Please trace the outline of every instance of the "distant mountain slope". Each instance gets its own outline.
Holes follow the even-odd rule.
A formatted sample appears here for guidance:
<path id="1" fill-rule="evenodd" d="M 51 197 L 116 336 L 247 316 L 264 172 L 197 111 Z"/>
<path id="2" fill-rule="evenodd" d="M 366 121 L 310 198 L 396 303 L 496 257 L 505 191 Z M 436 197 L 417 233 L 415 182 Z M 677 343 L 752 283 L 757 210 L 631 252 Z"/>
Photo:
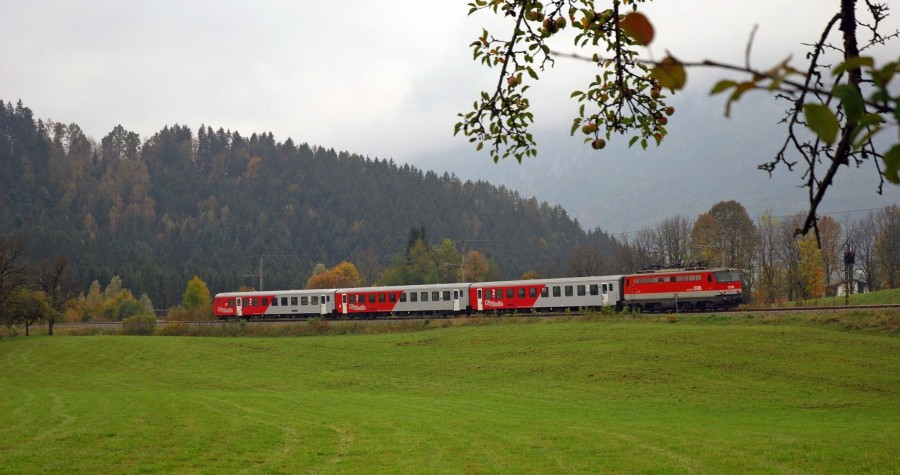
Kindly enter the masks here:
<path id="1" fill-rule="evenodd" d="M 615 138 L 603 151 L 594 151 L 582 144 L 582 135 L 570 137 L 565 123 L 552 131 L 537 132 L 539 154 L 537 158 L 525 159 L 521 165 L 510 159 L 494 164 L 487 153 L 476 153 L 466 144 L 440 154 L 429 154 L 416 158 L 416 163 L 425 169 L 448 170 L 464 179 L 480 178 L 562 206 L 586 228 L 599 227 L 612 234 L 654 225 L 665 218 L 680 214 L 693 219 L 719 201 L 733 199 L 741 202 L 754 218 L 771 209 L 775 216 L 804 212 L 808 209 L 808 190 L 801 187 L 802 171 L 789 172 L 781 167 L 771 177 L 756 167 L 773 157 L 784 140 L 784 128 L 779 122 L 782 113 L 777 104 L 737 105 L 730 120 L 722 119 L 720 109 L 709 115 L 709 105 L 685 100 L 678 103 L 678 111 L 670 124 L 669 135 L 661 147 L 650 146 L 646 151 L 626 147 L 627 139 Z M 870 161 L 861 168 L 842 168 L 820 209 L 821 213 L 870 209 L 900 203 L 900 187 L 887 184 L 881 197 L 876 192 L 878 181 L 875 165 Z"/>
<path id="2" fill-rule="evenodd" d="M 266 288 L 301 288 L 317 262 L 331 266 L 345 259 L 355 263 L 368 282 L 374 281 L 390 256 L 403 250 L 410 227 L 423 225 L 434 245 L 445 239 L 468 242 L 467 250 L 478 249 L 499 265 L 504 277 L 516 277 L 546 262 L 555 263 L 544 268 L 560 271 L 572 248 L 590 238 L 608 248 L 613 244 L 603 232 L 589 235 L 561 208 L 525 198 L 507 188 L 498 188 L 485 181 L 464 181 L 450 174 L 439 175 L 412 167 L 319 147 L 278 141 L 269 133 L 247 135 L 201 126 L 196 132 L 185 126 L 167 126 L 145 141 L 119 125 L 97 144 L 83 134 L 78 126 L 38 121 L 26 106 L 0 102 L 0 232 L 28 235 L 33 258 L 68 255 L 80 287 L 85 290 L 94 278 L 105 284 L 113 274 L 121 276 L 126 287 L 149 294 L 158 308 L 179 304 L 187 281 L 194 275 L 201 276 L 215 293 L 258 282 L 258 268 L 261 257 Z"/>

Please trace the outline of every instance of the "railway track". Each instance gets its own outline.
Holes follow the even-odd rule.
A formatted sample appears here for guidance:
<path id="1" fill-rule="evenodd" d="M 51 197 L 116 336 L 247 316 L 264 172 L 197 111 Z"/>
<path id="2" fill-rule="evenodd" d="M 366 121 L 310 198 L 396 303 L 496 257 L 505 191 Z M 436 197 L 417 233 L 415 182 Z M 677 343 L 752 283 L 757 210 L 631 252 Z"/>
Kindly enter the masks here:
<path id="1" fill-rule="evenodd" d="M 646 315 L 678 314 L 691 315 L 714 314 L 780 313 L 833 312 L 858 310 L 895 309 L 900 308 L 900 304 L 881 304 L 879 305 L 822 306 L 796 307 L 751 307 L 711 312 L 664 312 L 646 313 Z M 396 316 L 331 320 L 341 322 L 388 322 L 450 319 L 451 318 L 486 318 L 505 316 L 541 318 L 553 318 L 565 316 L 584 316 L 597 312 L 532 312 L 528 313 L 507 313 L 500 315 L 477 315 L 469 317 L 462 315 L 422 315 Z M 270 319 L 232 320 L 215 320 L 171 322 L 192 325 L 222 325 L 236 321 L 258 324 L 291 323 L 307 323 L 307 318 Z M 122 322 L 79 322 L 65 323 L 59 322 L 54 325 L 63 328 L 69 328 L 112 327 L 121 326 Z M 158 320 L 157 325 L 171 323 L 166 320 Z"/>

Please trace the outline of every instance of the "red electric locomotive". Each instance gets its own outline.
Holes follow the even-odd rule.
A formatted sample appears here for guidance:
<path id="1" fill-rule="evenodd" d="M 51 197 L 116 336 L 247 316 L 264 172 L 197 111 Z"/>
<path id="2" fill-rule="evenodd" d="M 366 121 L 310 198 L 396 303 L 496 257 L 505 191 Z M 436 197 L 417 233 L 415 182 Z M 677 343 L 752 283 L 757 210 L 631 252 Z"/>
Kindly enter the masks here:
<path id="1" fill-rule="evenodd" d="M 742 301 L 742 285 L 739 271 L 733 268 L 719 267 L 690 267 L 677 269 L 650 269 L 625 276 L 623 287 L 623 305 L 627 308 L 647 312 L 671 310 L 686 311 L 703 311 L 727 309 L 738 306 Z"/>

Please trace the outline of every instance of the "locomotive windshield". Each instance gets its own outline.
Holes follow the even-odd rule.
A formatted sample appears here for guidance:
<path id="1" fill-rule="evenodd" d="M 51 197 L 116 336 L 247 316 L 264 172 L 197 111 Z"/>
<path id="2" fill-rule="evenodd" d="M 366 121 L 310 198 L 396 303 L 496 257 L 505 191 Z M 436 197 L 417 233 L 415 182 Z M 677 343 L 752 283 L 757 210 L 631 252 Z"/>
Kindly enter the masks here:
<path id="1" fill-rule="evenodd" d="M 723 271 L 715 272 L 715 278 L 716 282 L 722 283 L 733 282 L 740 282 L 740 276 L 739 272 L 735 270 L 729 271 Z"/>

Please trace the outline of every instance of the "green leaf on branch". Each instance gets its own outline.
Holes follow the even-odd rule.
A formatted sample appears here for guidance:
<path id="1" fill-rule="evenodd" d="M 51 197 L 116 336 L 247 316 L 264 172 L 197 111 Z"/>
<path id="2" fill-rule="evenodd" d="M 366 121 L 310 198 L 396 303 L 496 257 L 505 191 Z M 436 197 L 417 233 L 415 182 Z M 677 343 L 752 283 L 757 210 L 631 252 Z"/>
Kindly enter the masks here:
<path id="1" fill-rule="evenodd" d="M 867 142 L 877 133 L 881 130 L 883 125 L 885 122 L 884 118 L 875 113 L 868 113 L 861 117 L 851 134 L 851 141 L 855 149 L 858 148 Z"/>
<path id="2" fill-rule="evenodd" d="M 848 59 L 842 63 L 838 64 L 833 70 L 833 74 L 837 76 L 849 70 L 864 67 L 871 67 L 874 65 L 874 61 L 872 57 L 854 57 Z"/>
<path id="3" fill-rule="evenodd" d="M 721 80 L 710 90 L 710 95 L 715 95 L 737 86 L 737 82 L 730 80 Z"/>
<path id="4" fill-rule="evenodd" d="M 837 97 L 841 99 L 848 121 L 852 122 L 856 122 L 861 118 L 865 111 L 864 100 L 858 89 L 848 84 L 839 84 L 834 87 L 834 92 Z"/>
<path id="5" fill-rule="evenodd" d="M 895 144 L 883 157 L 885 165 L 884 174 L 885 178 L 891 183 L 900 185 L 900 144 Z"/>
<path id="6" fill-rule="evenodd" d="M 820 104 L 804 104 L 803 108 L 808 128 L 814 132 L 824 142 L 831 144 L 836 140 L 840 125 L 838 120 L 833 111 L 827 106 Z"/>
<path id="7" fill-rule="evenodd" d="M 679 90 L 683 88 L 686 82 L 686 72 L 684 66 L 677 60 L 668 55 L 655 67 L 651 71 L 651 76 L 659 82 L 660 86 L 673 90 Z"/>

